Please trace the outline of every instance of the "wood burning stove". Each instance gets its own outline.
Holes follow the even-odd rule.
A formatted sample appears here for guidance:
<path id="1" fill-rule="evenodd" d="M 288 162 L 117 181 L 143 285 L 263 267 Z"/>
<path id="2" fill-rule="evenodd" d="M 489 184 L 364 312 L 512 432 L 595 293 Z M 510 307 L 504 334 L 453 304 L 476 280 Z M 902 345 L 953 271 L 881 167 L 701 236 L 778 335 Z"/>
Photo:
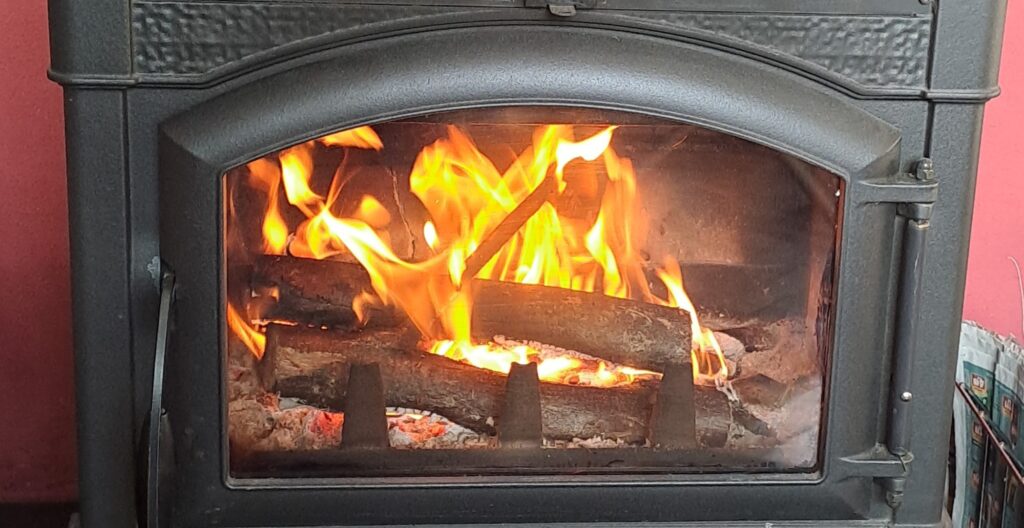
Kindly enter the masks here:
<path id="1" fill-rule="evenodd" d="M 829 526 L 941 526 L 953 366 L 983 102 L 993 97 L 1004 3 L 969 6 L 911 0 L 841 4 L 810 0 L 783 2 L 459 0 L 98 2 L 93 5 L 53 0 L 51 6 L 53 77 L 66 87 L 83 518 L 85 526 L 316 526 L 441 523 L 678 523 Z"/>

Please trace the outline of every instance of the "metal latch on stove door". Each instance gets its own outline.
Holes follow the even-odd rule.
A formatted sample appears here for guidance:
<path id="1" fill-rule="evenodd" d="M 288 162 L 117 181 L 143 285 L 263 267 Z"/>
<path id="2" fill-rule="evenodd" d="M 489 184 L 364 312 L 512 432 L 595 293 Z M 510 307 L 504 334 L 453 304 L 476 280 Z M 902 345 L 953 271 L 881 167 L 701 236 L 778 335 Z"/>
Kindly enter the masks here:
<path id="1" fill-rule="evenodd" d="M 538 7 L 542 8 L 546 7 L 553 15 L 565 17 L 570 17 L 576 15 L 577 10 L 584 9 L 595 9 L 600 0 L 525 0 L 525 7 Z"/>

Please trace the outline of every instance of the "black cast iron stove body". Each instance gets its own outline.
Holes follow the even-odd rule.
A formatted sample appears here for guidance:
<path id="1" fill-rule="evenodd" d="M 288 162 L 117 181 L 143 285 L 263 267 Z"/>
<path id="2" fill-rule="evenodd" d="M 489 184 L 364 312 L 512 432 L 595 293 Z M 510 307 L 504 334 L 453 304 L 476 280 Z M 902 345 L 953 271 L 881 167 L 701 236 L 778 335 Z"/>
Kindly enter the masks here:
<path id="1" fill-rule="evenodd" d="M 491 0 L 243 1 L 50 0 L 52 77 L 65 87 L 77 376 L 82 518 L 85 527 L 172 526 L 316 526 L 432 523 L 672 523 L 825 526 L 939 526 L 942 520 L 954 368 L 983 105 L 994 96 L 1005 2 L 692 0 L 580 1 Z M 715 237 L 708 253 L 680 257 L 699 311 L 745 315 L 745 303 L 712 302 L 744 290 L 767 306 L 754 316 L 808 314 L 817 378 L 816 428 L 806 462 L 782 464 L 771 457 L 742 462 L 749 450 L 695 447 L 692 437 L 671 449 L 646 449 L 660 432 L 620 449 L 541 449 L 528 402 L 536 400 L 535 374 L 517 367 L 505 391 L 522 429 L 500 440 L 516 450 L 472 453 L 343 450 L 302 465 L 287 454 L 251 471 L 235 463 L 236 445 L 228 443 L 227 404 L 237 389 L 225 376 L 232 337 L 224 325 L 237 277 L 230 228 L 237 214 L 233 183 L 255 176 L 260 159 L 278 160 L 293 145 L 330 157 L 324 135 L 369 124 L 383 140 L 385 154 L 416 137 L 442 138 L 445 124 L 457 123 L 480 138 L 496 129 L 529 145 L 528 128 L 539 121 L 578 125 L 581 134 L 599 124 L 620 124 L 611 146 L 636 158 L 637 181 L 657 189 L 642 206 L 652 216 L 675 189 L 694 183 L 699 202 L 683 208 L 710 231 L 715 220 L 760 211 L 728 245 Z M 391 371 L 348 369 L 348 404 L 375 409 Z M 393 172 L 389 161 L 407 156 L 405 170 L 427 141 L 363 166 Z M 808 203 L 796 207 L 772 189 L 803 189 Z M 730 257 L 769 254 L 755 265 L 721 267 Z M 369 424 L 364 443 L 379 444 L 371 423 L 350 406 L 348 419 Z M 690 247 L 663 233 L 651 238 L 666 247 Z M 790 267 L 783 255 L 817 255 Z M 680 155 L 690 169 L 671 177 Z M 637 156 L 637 145 L 665 157 Z M 783 300 L 800 310 L 772 310 Z M 372 156 L 372 143 L 351 156 Z M 774 233 L 770 243 L 749 233 Z M 671 406 L 662 393 L 657 413 Z"/>

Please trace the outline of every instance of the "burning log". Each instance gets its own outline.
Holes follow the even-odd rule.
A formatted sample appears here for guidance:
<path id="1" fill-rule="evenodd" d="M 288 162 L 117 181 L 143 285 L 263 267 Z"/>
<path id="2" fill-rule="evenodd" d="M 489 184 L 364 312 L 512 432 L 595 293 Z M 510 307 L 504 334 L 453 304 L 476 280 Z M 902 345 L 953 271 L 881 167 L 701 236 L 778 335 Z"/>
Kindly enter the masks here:
<path id="1" fill-rule="evenodd" d="M 253 290 L 276 289 L 277 301 L 262 314 L 265 319 L 291 321 L 310 325 L 354 328 L 359 320 L 353 308 L 353 302 L 362 292 L 373 292 L 369 275 L 360 264 L 354 263 L 281 256 L 263 255 L 256 259 L 253 281 Z M 368 307 L 370 326 L 389 327 L 396 326 L 405 319 L 387 308 Z"/>
<path id="2" fill-rule="evenodd" d="M 414 343 L 417 337 L 404 330 L 384 329 L 350 333 L 274 325 L 270 325 L 267 335 L 267 350 L 260 366 L 264 386 L 269 390 L 324 408 L 343 409 L 350 365 L 378 363 L 382 375 L 386 405 L 429 410 L 477 432 L 494 434 L 504 405 L 506 376 L 417 350 Z M 630 442 L 644 442 L 657 384 L 641 384 L 611 388 L 601 388 L 540 383 L 544 436 L 551 440 L 602 437 Z M 696 428 L 699 444 L 706 446 L 723 446 L 731 424 L 730 406 L 725 396 L 714 389 L 695 387 Z"/>
<path id="3" fill-rule="evenodd" d="M 671 364 L 681 364 L 690 361 L 691 333 L 688 315 L 678 309 L 625 299 L 614 298 L 598 293 L 590 293 L 543 286 L 480 280 L 473 282 L 477 290 L 474 300 L 472 332 L 476 338 L 489 339 L 496 335 L 541 342 L 577 351 L 623 365 L 659 371 Z"/>
<path id="4" fill-rule="evenodd" d="M 541 342 L 577 351 L 624 365 L 660 371 L 667 364 L 688 362 L 691 339 L 689 316 L 678 309 L 592 293 L 543 286 L 481 280 L 474 280 L 470 286 L 475 288 L 473 322 L 474 338 L 489 339 L 497 335 Z M 270 310 L 270 319 L 282 319 L 314 325 L 353 327 L 356 320 L 351 304 L 356 295 L 370 288 L 369 277 L 360 265 L 335 261 L 320 261 L 268 256 L 258 261 L 254 276 L 258 286 L 278 287 L 278 304 Z M 369 316 L 372 326 L 395 326 L 401 319 L 400 315 L 380 309 Z"/>

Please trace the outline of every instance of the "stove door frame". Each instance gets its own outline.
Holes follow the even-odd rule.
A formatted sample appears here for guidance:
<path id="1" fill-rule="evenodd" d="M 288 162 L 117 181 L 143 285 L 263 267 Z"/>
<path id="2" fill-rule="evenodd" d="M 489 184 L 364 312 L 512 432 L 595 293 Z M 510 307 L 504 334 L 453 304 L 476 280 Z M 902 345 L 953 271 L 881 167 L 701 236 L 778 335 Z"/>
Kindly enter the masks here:
<path id="1" fill-rule="evenodd" d="M 241 86 L 163 123 L 159 131 L 161 259 L 177 274 L 176 330 L 167 359 L 166 407 L 173 431 L 176 465 L 175 526 L 323 525 L 421 522 L 443 517 L 450 522 L 695 521 L 758 519 L 777 521 L 809 519 L 845 521 L 890 519 L 877 479 L 902 476 L 902 466 L 884 451 L 889 369 L 899 245 L 897 203 L 906 199 L 907 190 L 894 185 L 901 170 L 899 130 L 862 110 L 846 94 L 780 68 L 682 39 L 600 28 L 507 25 L 486 29 L 460 28 L 385 37 L 318 52 L 253 73 Z M 223 371 L 222 174 L 228 169 L 284 147 L 348 127 L 443 110 L 525 104 L 577 106 L 637 112 L 707 127 L 760 143 L 829 170 L 845 180 L 842 235 L 837 271 L 833 345 L 827 374 L 820 471 L 808 474 L 647 476 L 580 476 L 469 478 L 311 479 L 292 484 L 272 479 L 261 483 L 234 481 L 227 476 Z M 942 406 L 920 407 L 941 422 Z"/>

